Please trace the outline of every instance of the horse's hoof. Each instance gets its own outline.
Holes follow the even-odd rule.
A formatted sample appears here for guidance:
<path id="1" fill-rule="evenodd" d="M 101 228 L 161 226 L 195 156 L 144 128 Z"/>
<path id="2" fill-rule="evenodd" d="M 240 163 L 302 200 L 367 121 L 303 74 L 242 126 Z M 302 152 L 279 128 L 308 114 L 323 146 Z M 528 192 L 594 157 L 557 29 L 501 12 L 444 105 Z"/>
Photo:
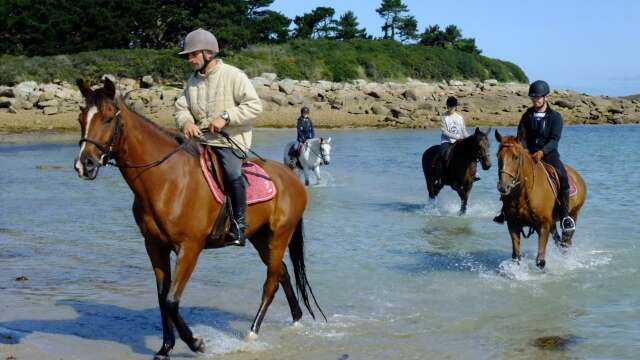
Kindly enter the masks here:
<path id="1" fill-rule="evenodd" d="M 193 343 L 189 346 L 192 351 L 195 352 L 204 353 L 205 351 L 205 343 L 203 339 L 198 337 L 194 337 Z"/>
<path id="2" fill-rule="evenodd" d="M 154 360 L 170 360 L 170 357 L 167 355 L 160 355 L 156 354 L 153 359 Z"/>
<path id="3" fill-rule="evenodd" d="M 302 328 L 303 326 L 301 322 L 299 321 L 295 321 L 291 324 L 292 328 Z"/>
<path id="4" fill-rule="evenodd" d="M 258 338 L 258 334 L 252 331 L 250 331 L 245 337 L 245 341 L 250 342 L 251 342 L 257 339 Z"/>
<path id="5" fill-rule="evenodd" d="M 540 260 L 536 262 L 537 267 L 542 270 L 543 269 L 545 268 L 546 262 L 544 259 L 542 260 Z"/>

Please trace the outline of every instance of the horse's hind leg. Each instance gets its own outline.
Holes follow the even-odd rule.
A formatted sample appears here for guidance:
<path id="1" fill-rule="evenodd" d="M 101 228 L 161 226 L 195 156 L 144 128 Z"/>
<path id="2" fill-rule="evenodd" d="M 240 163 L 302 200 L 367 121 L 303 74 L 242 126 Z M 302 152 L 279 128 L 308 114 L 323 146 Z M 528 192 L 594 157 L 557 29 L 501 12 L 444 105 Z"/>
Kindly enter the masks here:
<path id="1" fill-rule="evenodd" d="M 173 323 L 170 316 L 166 301 L 167 296 L 171 282 L 170 253 L 168 249 L 163 249 L 151 246 L 147 240 L 147 250 L 153 269 L 156 279 L 160 311 L 162 320 L 163 336 L 163 341 L 162 346 L 159 351 L 155 354 L 154 360 L 161 360 L 169 358 L 169 353 L 173 348 L 175 344 L 175 337 L 173 327 Z"/>
<path id="2" fill-rule="evenodd" d="M 282 262 L 282 271 L 280 276 L 279 281 L 284 291 L 291 311 L 293 323 L 297 323 L 301 319 L 302 315 L 302 311 L 300 307 L 299 303 L 294 291 L 287 268 L 284 262 Z"/>
<path id="3" fill-rule="evenodd" d="M 166 305 L 180 337 L 189 347 L 193 352 L 204 352 L 205 347 L 204 342 L 201 338 L 194 337 L 192 332 L 186 323 L 182 318 L 179 311 L 179 302 L 183 291 L 195 267 L 200 250 L 197 246 L 184 242 L 180 248 L 177 255 L 175 275 L 168 295 L 166 301 Z"/>
<path id="4" fill-rule="evenodd" d="M 272 301 L 282 279 L 283 273 L 287 269 L 283 267 L 283 257 L 289 240 L 293 234 L 294 228 L 289 230 L 272 232 L 267 230 L 260 236 L 253 236 L 251 240 L 258 251 L 261 258 L 267 266 L 267 276 L 263 286 L 263 292 L 260 306 L 251 326 L 251 331 L 247 337 L 248 341 L 254 339 L 258 333 L 267 310 Z M 288 291 L 293 292 L 289 279 L 288 284 L 288 290 L 285 286 L 285 294 Z M 298 315 L 292 311 L 292 315 L 295 319 Z M 287 300 L 292 301 L 287 293 Z M 290 308 L 294 308 L 290 302 Z"/>

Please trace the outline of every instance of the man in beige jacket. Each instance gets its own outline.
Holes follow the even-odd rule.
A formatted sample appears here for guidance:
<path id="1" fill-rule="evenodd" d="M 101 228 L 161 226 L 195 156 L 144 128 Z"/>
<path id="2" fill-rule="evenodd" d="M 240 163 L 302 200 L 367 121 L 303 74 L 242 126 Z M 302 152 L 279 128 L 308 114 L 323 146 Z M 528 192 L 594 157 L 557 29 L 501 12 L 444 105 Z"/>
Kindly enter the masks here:
<path id="1" fill-rule="evenodd" d="M 224 245 L 244 246 L 246 241 L 244 231 L 246 227 L 246 185 L 241 172 L 242 156 L 251 147 L 252 133 L 252 121 L 262 110 L 262 104 L 253 86 L 245 73 L 235 67 L 223 63 L 216 55 L 219 51 L 217 40 L 214 35 L 204 29 L 197 29 L 187 35 L 184 44 L 184 51 L 179 53 L 186 56 L 194 72 L 189 78 L 183 93 L 175 102 L 175 118 L 177 127 L 181 130 L 186 138 L 197 137 L 203 138 L 207 145 L 215 147 L 223 168 L 223 177 L 225 189 L 230 198 L 233 215 L 232 225 Z M 223 129 L 233 141 L 229 141 L 218 133 Z M 201 129 L 208 128 L 210 132 L 203 135 Z"/>

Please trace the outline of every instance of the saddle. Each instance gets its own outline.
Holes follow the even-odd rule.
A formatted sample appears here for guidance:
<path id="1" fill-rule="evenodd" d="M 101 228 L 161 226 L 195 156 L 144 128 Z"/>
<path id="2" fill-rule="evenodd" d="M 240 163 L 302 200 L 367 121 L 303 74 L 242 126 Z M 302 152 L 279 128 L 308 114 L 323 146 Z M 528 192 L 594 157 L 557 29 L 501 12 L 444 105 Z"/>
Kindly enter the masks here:
<path id="1" fill-rule="evenodd" d="M 434 156 L 433 160 L 431 164 L 431 168 L 434 169 L 437 165 L 438 161 L 442 161 L 443 163 L 443 170 L 447 169 L 452 158 L 453 150 L 455 147 L 459 142 L 455 142 L 448 150 L 444 157 L 440 156 L 438 151 L 438 156 Z"/>
<path id="2" fill-rule="evenodd" d="M 211 232 L 204 247 L 207 248 L 218 248 L 223 246 L 224 237 L 231 223 L 227 220 L 231 218 L 231 204 L 224 191 L 224 182 L 222 178 L 222 167 L 217 156 L 211 153 L 214 151 L 212 147 L 203 145 L 200 154 L 200 163 L 203 174 L 215 200 L 222 205 Z M 277 190 L 272 180 L 263 168 L 253 162 L 245 161 L 242 165 L 242 172 L 244 177 L 247 182 L 247 203 L 249 206 L 267 201 L 275 197 Z"/>
<path id="3" fill-rule="evenodd" d="M 548 181 L 554 194 L 557 203 L 559 204 L 560 202 L 558 194 L 560 186 L 560 182 L 559 177 L 556 170 L 552 165 L 547 163 L 543 161 L 542 163 Z M 570 197 L 574 197 L 577 193 L 577 188 L 574 180 L 571 175 L 567 171 L 569 186 L 569 193 Z"/>

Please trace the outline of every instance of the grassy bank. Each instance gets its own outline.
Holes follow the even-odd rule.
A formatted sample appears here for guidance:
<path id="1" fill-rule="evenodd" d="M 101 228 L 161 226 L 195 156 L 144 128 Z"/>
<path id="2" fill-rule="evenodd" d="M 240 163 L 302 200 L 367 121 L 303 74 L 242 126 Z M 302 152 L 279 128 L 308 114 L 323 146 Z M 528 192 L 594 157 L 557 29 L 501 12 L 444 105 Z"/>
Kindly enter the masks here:
<path id="1" fill-rule="evenodd" d="M 521 69 L 513 63 L 448 49 L 418 45 L 405 45 L 389 40 L 368 40 L 360 39 L 349 41 L 321 40 L 300 40 L 281 45 L 256 45 L 235 53 L 224 53 L 220 55 L 228 62 L 245 70 L 249 76 L 256 76 L 263 72 L 273 72 L 284 78 L 315 80 L 347 81 L 354 79 L 367 79 L 373 81 L 400 80 L 408 77 L 425 80 L 460 79 L 496 79 L 500 81 L 528 82 L 527 77 Z M 187 63 L 176 55 L 177 49 L 150 50 L 145 49 L 103 50 L 74 54 L 43 57 L 0 56 L 0 84 L 8 85 L 27 80 L 49 82 L 55 79 L 72 81 L 79 77 L 97 79 L 107 73 L 122 77 L 137 78 L 147 75 L 166 81 L 182 81 L 190 70 Z"/>

